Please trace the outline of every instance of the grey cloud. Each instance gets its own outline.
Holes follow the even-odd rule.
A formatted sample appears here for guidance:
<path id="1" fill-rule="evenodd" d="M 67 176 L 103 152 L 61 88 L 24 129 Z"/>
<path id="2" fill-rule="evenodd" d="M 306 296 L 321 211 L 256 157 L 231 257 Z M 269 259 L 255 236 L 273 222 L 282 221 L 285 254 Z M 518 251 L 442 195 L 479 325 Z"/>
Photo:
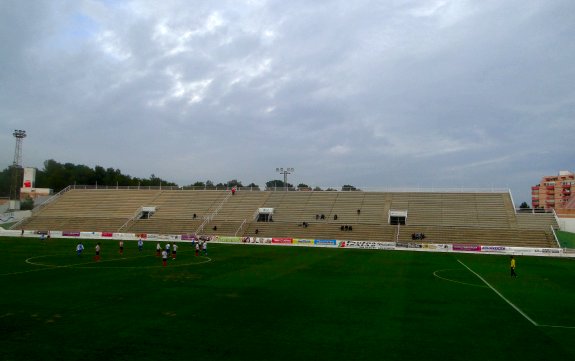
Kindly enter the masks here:
<path id="1" fill-rule="evenodd" d="M 29 131 L 24 147 L 24 163 L 39 166 L 44 159 L 117 167 L 135 176 L 157 175 L 183 185 L 199 180 L 223 181 L 234 178 L 260 184 L 276 176 L 275 167 L 296 167 L 295 181 L 332 187 L 350 183 L 360 186 L 509 186 L 520 200 L 528 200 L 529 186 L 543 175 L 572 167 L 572 149 L 574 84 L 573 4 L 569 1 L 487 1 L 333 2 L 282 1 L 195 3 L 180 1 L 95 2 L 91 1 L 65 2 L 37 1 L 33 7 L 27 2 L 3 2 L 0 14 L 0 39 L 5 50 L 0 58 L 0 100 L 2 163 L 11 164 L 13 142 L 10 132 L 18 127 Z"/>

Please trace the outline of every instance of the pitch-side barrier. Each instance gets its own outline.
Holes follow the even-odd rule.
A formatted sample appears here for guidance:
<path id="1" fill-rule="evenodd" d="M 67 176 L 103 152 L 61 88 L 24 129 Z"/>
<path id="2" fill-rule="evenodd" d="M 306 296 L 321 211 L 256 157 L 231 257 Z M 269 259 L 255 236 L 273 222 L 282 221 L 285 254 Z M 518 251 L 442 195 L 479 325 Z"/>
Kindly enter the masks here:
<path id="1" fill-rule="evenodd" d="M 414 251 L 450 252 L 487 254 L 526 255 L 536 256 L 569 257 L 575 258 L 575 254 L 572 250 L 560 248 L 541 248 L 506 246 L 499 246 L 462 243 L 449 244 L 430 241 L 422 242 L 368 241 L 348 240 L 299 238 L 242 237 L 219 236 L 190 234 L 170 235 L 143 233 L 89 232 L 69 231 L 5 230 L 0 229 L 0 236 L 35 238 L 43 238 L 91 239 L 136 241 L 140 239 L 147 241 L 174 242 L 191 242 L 199 240 L 208 241 L 212 243 L 219 243 L 253 245 L 288 246 L 318 247 L 329 248 Z"/>

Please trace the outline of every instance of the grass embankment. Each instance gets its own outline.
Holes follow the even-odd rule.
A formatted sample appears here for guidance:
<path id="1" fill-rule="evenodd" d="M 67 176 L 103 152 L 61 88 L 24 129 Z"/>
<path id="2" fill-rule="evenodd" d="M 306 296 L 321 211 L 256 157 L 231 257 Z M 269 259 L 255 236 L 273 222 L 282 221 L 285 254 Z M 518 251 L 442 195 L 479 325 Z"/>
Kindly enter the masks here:
<path id="1" fill-rule="evenodd" d="M 560 244 L 562 248 L 575 248 L 575 233 L 573 233 L 562 231 L 556 231 L 556 234 Z"/>

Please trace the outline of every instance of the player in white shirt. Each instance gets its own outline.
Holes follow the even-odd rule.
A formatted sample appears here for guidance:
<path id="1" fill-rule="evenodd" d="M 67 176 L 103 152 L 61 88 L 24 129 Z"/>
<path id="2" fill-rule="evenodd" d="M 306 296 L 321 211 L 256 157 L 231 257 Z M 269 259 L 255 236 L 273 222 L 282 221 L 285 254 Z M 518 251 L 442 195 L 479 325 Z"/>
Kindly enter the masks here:
<path id="1" fill-rule="evenodd" d="M 96 253 L 95 257 L 95 261 L 98 262 L 100 261 L 100 249 L 101 251 L 100 243 L 96 243 L 98 244 L 95 247 L 95 253 Z"/>
<path id="2" fill-rule="evenodd" d="M 162 252 L 162 259 L 163 265 L 164 267 L 168 264 L 167 263 L 168 254 L 166 250 L 165 250 L 163 251 Z"/>
<path id="3" fill-rule="evenodd" d="M 174 243 L 172 249 L 172 259 L 176 259 L 177 249 L 178 247 L 176 243 Z"/>

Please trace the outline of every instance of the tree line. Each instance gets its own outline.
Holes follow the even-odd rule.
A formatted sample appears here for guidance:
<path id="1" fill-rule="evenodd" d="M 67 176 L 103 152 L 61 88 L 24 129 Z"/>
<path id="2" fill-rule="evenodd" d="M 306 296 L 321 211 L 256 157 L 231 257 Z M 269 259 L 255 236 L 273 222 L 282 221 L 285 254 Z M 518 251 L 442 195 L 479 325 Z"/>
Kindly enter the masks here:
<path id="1" fill-rule="evenodd" d="M 179 186 L 175 183 L 165 180 L 153 174 L 148 178 L 133 177 L 122 173 L 119 169 L 107 168 L 97 165 L 93 168 L 85 165 L 78 165 L 71 163 L 60 163 L 51 159 L 43 162 L 43 169 L 37 169 L 35 187 L 40 188 L 51 188 L 56 193 L 70 185 L 81 185 L 118 186 L 123 187 L 128 186 L 139 187 L 158 186 Z M 234 179 L 229 181 L 216 183 L 210 180 L 197 182 L 184 186 L 184 188 L 217 189 L 222 189 L 236 187 L 240 188 L 247 187 L 257 189 L 261 188 L 254 183 L 243 185 L 241 181 Z M 287 188 L 291 190 L 309 190 L 319 191 L 324 190 L 319 187 L 313 188 L 301 182 L 296 188 L 291 183 L 286 184 L 281 180 L 271 180 L 265 183 L 266 189 L 278 189 Z M 12 175 L 12 168 L 8 167 L 0 172 L 0 197 L 9 197 Z M 340 189 L 346 191 L 360 190 L 350 185 L 345 185 Z M 325 191 L 333 191 L 338 189 L 328 188 Z"/>

